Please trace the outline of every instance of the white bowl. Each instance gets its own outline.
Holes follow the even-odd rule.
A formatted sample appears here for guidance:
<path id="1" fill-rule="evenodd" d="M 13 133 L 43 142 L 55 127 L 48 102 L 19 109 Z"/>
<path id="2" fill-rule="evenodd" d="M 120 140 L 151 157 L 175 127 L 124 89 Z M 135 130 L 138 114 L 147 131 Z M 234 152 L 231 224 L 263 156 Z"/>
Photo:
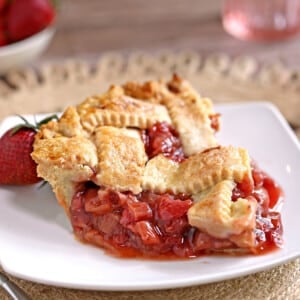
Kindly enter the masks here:
<path id="1" fill-rule="evenodd" d="M 6 46 L 0 47 L 0 73 L 4 74 L 3 73 L 11 69 L 16 68 L 23 66 L 32 61 L 40 55 L 45 49 L 48 45 L 55 31 L 53 27 L 48 27 L 42 31 L 30 37 L 23 40 Z"/>

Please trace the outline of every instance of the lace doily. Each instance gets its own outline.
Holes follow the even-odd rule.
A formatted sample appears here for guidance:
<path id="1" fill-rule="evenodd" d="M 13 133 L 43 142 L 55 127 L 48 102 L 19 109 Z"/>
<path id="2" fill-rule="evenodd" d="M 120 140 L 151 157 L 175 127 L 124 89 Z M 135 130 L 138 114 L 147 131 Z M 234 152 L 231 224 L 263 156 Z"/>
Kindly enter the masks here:
<path id="1" fill-rule="evenodd" d="M 142 53 L 136 53 L 127 58 L 116 53 L 104 54 L 95 65 L 86 62 L 72 60 L 54 64 L 45 65 L 38 69 L 27 69 L 20 71 L 11 71 L 4 79 L 0 80 L 0 118 L 17 113 L 33 113 L 59 111 L 71 104 L 80 102 L 88 95 L 99 93 L 103 91 L 112 83 L 120 83 L 130 80 L 137 80 L 141 81 L 156 78 L 167 78 L 175 72 L 187 79 L 205 96 L 212 98 L 214 102 L 226 102 L 259 100 L 270 101 L 277 105 L 293 127 L 300 128 L 300 71 L 290 70 L 280 63 L 276 63 L 272 65 L 259 66 L 252 57 L 239 57 L 234 60 L 223 54 L 213 55 L 203 58 L 198 54 L 190 52 L 183 52 L 179 53 L 163 53 L 153 56 Z"/>

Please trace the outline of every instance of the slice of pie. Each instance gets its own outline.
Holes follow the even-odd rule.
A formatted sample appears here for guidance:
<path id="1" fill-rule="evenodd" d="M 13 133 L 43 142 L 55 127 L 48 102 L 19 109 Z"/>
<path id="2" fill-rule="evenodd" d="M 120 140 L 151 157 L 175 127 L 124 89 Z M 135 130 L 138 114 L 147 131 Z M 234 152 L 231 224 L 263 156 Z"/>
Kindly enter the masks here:
<path id="1" fill-rule="evenodd" d="M 113 254 L 128 257 L 136 256 L 151 257 L 193 257 L 208 253 L 222 252 L 231 253 L 261 253 L 282 245 L 282 229 L 279 212 L 274 209 L 281 196 L 281 191 L 277 184 L 252 162 L 246 149 L 232 146 L 224 147 L 217 142 L 215 133 L 219 128 L 219 115 L 215 112 L 210 100 L 202 97 L 185 81 L 175 75 L 169 82 L 152 81 L 141 84 L 131 82 L 121 86 L 112 86 L 105 94 L 88 98 L 76 107 L 68 107 L 59 121 L 51 121 L 42 127 L 36 137 L 32 156 L 38 165 L 38 174 L 50 183 L 57 198 L 70 219 L 76 237 L 83 241 L 103 247 Z"/>

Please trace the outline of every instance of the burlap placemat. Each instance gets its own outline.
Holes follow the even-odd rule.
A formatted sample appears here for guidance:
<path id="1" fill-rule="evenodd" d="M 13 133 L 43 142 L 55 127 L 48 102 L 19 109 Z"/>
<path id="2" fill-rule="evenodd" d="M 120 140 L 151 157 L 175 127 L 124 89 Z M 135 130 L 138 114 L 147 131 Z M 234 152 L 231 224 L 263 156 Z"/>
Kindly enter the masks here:
<path id="1" fill-rule="evenodd" d="M 120 83 L 130 80 L 137 80 L 141 81 L 149 79 L 169 77 L 175 72 L 188 79 L 203 95 L 211 98 L 217 103 L 240 101 L 267 100 L 278 106 L 296 132 L 300 137 L 300 70 L 291 70 L 279 63 L 271 65 L 258 65 L 256 61 L 250 57 L 240 57 L 232 59 L 222 54 L 218 54 L 203 58 L 198 54 L 191 52 L 163 53 L 153 56 L 142 53 L 138 53 L 126 58 L 114 53 L 103 55 L 97 63 L 90 64 L 86 62 L 70 60 L 55 64 L 44 65 L 37 69 L 27 69 L 20 71 L 13 71 L 0 80 L 0 119 L 12 114 L 21 114 L 60 111 L 68 105 L 80 102 L 87 96 L 102 92 L 112 83 Z M 217 283 L 185 288 L 156 291 L 128 292 L 102 292 L 74 290 L 47 286 L 11 277 L 10 278 L 26 291 L 34 299 L 170 299 L 300 299 L 300 260 L 298 259 L 286 264 L 263 272 L 240 278 Z M 0 299 L 9 299 L 1 289 Z"/>

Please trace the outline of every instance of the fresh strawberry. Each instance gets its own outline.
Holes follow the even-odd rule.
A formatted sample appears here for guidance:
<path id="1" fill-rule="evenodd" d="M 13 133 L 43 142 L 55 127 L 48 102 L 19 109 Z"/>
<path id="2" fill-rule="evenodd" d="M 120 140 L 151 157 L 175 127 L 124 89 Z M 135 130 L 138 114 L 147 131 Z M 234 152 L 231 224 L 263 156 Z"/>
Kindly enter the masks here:
<path id="1" fill-rule="evenodd" d="M 7 39 L 5 31 L 4 20 L 4 16 L 1 15 L 1 12 L 0 14 L 0 47 L 6 45 L 7 43 Z M 1 6 L 1 1 L 0 4 Z"/>
<path id="2" fill-rule="evenodd" d="M 52 116 L 40 122 L 35 126 L 31 125 L 23 118 L 24 124 L 19 125 L 7 131 L 0 139 L 0 184 L 23 185 L 36 183 L 42 179 L 37 177 L 36 164 L 31 158 L 31 154 L 33 150 L 33 144 L 36 132 L 38 127 L 53 118 L 55 116 Z"/>
<path id="3" fill-rule="evenodd" d="M 13 1 L 8 8 L 7 19 L 7 27 L 10 40 L 15 41 L 21 40 L 30 36 L 42 30 L 52 23 L 55 17 L 55 11 L 53 6 L 49 0 L 13 0 Z"/>
<path id="4" fill-rule="evenodd" d="M 0 0 L 0 13 L 3 12 L 5 7 L 7 3 L 7 0 Z"/>
<path id="5" fill-rule="evenodd" d="M 40 178 L 37 177 L 36 168 L 35 162 L 31 159 L 30 154 L 33 150 L 33 143 L 36 132 L 32 129 L 28 128 L 21 128 L 17 133 L 13 133 L 13 128 L 5 133 L 0 140 L 0 184 L 31 184 L 40 181 Z"/>

